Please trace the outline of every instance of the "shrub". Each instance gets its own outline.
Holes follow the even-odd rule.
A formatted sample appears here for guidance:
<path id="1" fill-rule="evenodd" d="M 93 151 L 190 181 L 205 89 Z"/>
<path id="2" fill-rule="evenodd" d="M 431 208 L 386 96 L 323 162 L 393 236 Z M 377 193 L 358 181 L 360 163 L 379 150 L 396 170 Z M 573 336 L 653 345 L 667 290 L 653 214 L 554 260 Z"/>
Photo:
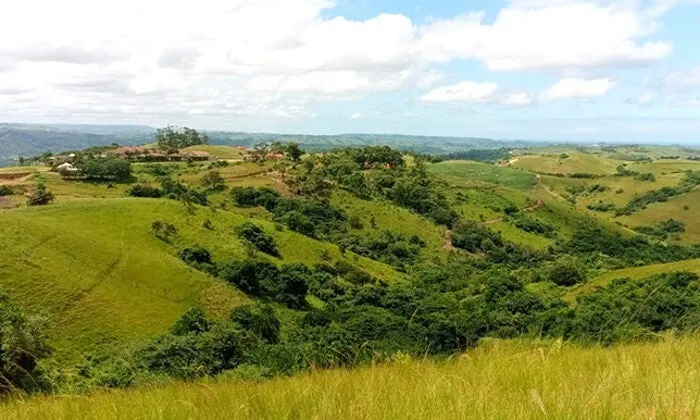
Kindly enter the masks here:
<path id="1" fill-rule="evenodd" d="M 165 223 L 159 220 L 155 220 L 151 225 L 151 229 L 154 233 L 156 237 L 168 243 L 177 233 L 177 228 L 173 224 L 169 223 Z"/>
<path id="2" fill-rule="evenodd" d="M 258 226 L 250 222 L 246 222 L 236 227 L 236 232 L 239 237 L 251 243 L 258 249 L 263 252 L 273 256 L 279 256 L 279 254 L 274 238 L 265 232 Z"/>
<path id="3" fill-rule="evenodd" d="M 129 189 L 126 193 L 129 196 L 133 197 L 154 198 L 158 198 L 163 197 L 164 193 L 162 190 L 148 185 L 136 184 Z"/>
<path id="4" fill-rule="evenodd" d="M 230 323 L 215 323 L 209 330 L 202 332 L 193 332 L 182 335 L 167 334 L 156 339 L 139 349 L 135 354 L 141 368 L 149 372 L 161 374 L 184 379 L 193 379 L 204 376 L 217 374 L 222 371 L 235 368 L 243 359 L 244 351 L 244 341 L 242 336 Z"/>
<path id="5" fill-rule="evenodd" d="M 185 249 L 179 254 L 180 259 L 189 264 L 212 264 L 212 258 L 210 252 L 205 248 L 199 245 L 195 245 Z"/>
<path id="6" fill-rule="evenodd" d="M 0 185 L 0 196 L 6 196 L 13 195 L 14 193 L 13 189 L 11 187 L 4 185 Z"/>
<path id="7" fill-rule="evenodd" d="M 47 205 L 54 201 L 54 197 L 52 193 L 48 191 L 45 185 L 40 183 L 36 187 L 34 191 L 28 199 L 27 204 L 29 206 L 34 206 Z"/>
<path id="8" fill-rule="evenodd" d="M 171 332 L 173 335 L 180 336 L 192 333 L 197 334 L 209 331 L 211 327 L 211 322 L 206 317 L 203 310 L 200 308 L 193 308 L 184 313 L 180 319 L 171 327 Z"/>
<path id="9" fill-rule="evenodd" d="M 269 343 L 274 344 L 279 343 L 280 329 L 280 322 L 272 306 L 259 304 L 254 306 L 250 305 L 236 307 L 231 313 L 230 320 L 239 325 L 244 329 L 256 335 Z"/>
<path id="10" fill-rule="evenodd" d="M 474 253 L 486 251 L 483 246 L 487 243 L 490 243 L 497 247 L 502 247 L 504 243 L 501 235 L 481 225 L 474 221 L 462 221 L 455 226 L 452 232 L 452 242 L 455 247 Z"/>
<path id="11" fill-rule="evenodd" d="M 29 318 L 17 307 L 12 303 L 7 295 L 0 291 L 0 393 L 4 394 L 14 390 L 33 391 L 47 385 L 38 364 L 40 360 L 50 355 L 51 350 L 36 320 Z"/>
<path id="12" fill-rule="evenodd" d="M 573 257 L 564 256 L 559 258 L 553 265 L 549 273 L 549 280 L 560 286 L 571 286 L 586 282 L 586 275 L 585 270 L 581 264 Z"/>
<path id="13" fill-rule="evenodd" d="M 224 188 L 225 182 L 224 178 L 220 174 L 217 170 L 212 170 L 203 175 L 200 182 L 201 182 L 202 186 L 211 190 L 220 190 Z"/>
<path id="14" fill-rule="evenodd" d="M 580 297 L 575 309 L 568 336 L 581 341 L 609 344 L 619 341 L 637 340 L 648 338 L 659 332 L 674 329 L 682 332 L 695 330 L 700 323 L 700 285 L 696 274 L 681 272 L 663 274 L 640 279 L 615 279 L 610 285 Z"/>

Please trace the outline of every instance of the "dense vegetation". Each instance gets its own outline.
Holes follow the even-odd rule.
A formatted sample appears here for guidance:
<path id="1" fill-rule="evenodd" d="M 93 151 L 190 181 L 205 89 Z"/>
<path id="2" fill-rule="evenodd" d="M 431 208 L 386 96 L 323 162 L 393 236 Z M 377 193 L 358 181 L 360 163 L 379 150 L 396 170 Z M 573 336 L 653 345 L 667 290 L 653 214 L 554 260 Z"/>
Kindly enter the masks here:
<path id="1" fill-rule="evenodd" d="M 154 200 L 121 199 L 130 203 L 164 203 L 184 210 L 184 221 L 175 222 L 167 212 L 148 211 L 141 228 L 150 244 L 187 276 L 200 276 L 239 296 L 242 306 L 210 309 L 193 304 L 169 330 L 145 340 L 120 343 L 109 350 L 84 355 L 70 365 L 43 371 L 49 352 L 36 351 L 28 362 L 11 353 L 2 374 L 14 378 L 5 385 L 22 389 L 81 390 L 96 387 L 123 387 L 171 377 L 189 380 L 218 374 L 259 379 L 317 368 L 348 367 L 408 357 L 446 357 L 474 347 L 485 338 L 561 338 L 578 343 L 608 345 L 623 341 L 649 339 L 664 331 L 690 332 L 700 324 L 700 280 L 692 273 L 670 273 L 649 278 L 618 280 L 581 297 L 574 306 L 563 296 L 580 288 L 606 270 L 700 258 L 700 245 L 668 245 L 657 241 L 686 231 L 686 224 L 673 220 L 635 228 L 641 235 L 595 220 L 543 187 L 533 172 L 471 162 L 481 176 L 462 180 L 432 170 L 442 158 L 416 153 L 409 155 L 385 146 L 350 147 L 307 156 L 297 144 L 271 144 L 255 149 L 264 159 L 231 163 L 133 164 L 117 158 L 92 159 L 80 154 L 75 163 L 82 175 L 71 182 L 83 188 L 117 189 L 111 181 L 128 182 L 113 194 Z M 571 196 L 600 199 L 587 207 L 602 212 L 617 209 L 607 198 L 614 191 L 609 180 L 654 183 L 657 175 L 621 167 L 607 175 L 575 169 L 552 178 Z M 41 331 L 6 301 L 7 327 L 0 331 L 0 340 L 17 340 L 15 333 L 44 350 Z M 688 193 L 700 182 L 696 172 L 689 172 L 679 187 L 640 193 L 624 209 L 638 209 L 661 198 Z M 197 132 L 167 128 L 156 134 L 162 147 L 169 148 L 206 143 L 206 137 Z M 462 157 L 488 162 L 510 158 L 510 149 L 465 152 Z M 55 198 L 44 186 L 33 189 L 34 205 L 49 203 Z M 37 381 L 31 385 L 10 369 L 18 363 Z M 304 258 L 289 258 L 289 249 L 307 243 Z M 180 302 L 157 287 L 143 292 Z M 552 157 L 568 164 L 575 157 L 560 152 Z M 119 258 L 110 267 L 131 263 L 128 258 Z M 280 153 L 273 162 L 265 158 L 273 150 Z M 217 296 L 207 295 L 207 302 L 216 307 Z M 498 182 L 505 175 L 518 178 L 513 182 Z M 447 170 L 460 171 L 457 164 Z"/>

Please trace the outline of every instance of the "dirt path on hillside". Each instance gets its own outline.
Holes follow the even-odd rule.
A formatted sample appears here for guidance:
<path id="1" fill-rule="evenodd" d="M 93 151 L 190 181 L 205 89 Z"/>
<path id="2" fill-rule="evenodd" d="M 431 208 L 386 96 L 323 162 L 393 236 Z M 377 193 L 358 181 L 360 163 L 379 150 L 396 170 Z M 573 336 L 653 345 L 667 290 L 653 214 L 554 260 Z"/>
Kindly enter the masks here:
<path id="1" fill-rule="evenodd" d="M 443 248 L 450 251 L 454 249 L 452 242 L 452 231 L 449 229 L 445 231 L 444 238 L 445 242 Z M 521 212 L 531 212 L 535 211 L 544 207 L 546 205 L 542 199 L 538 199 L 536 204 L 520 209 Z M 492 225 L 503 221 L 503 217 L 500 217 L 482 222 L 482 225 Z M 533 187 L 533 191 L 539 187 L 541 183 L 541 178 L 539 174 L 536 174 L 536 183 Z"/>

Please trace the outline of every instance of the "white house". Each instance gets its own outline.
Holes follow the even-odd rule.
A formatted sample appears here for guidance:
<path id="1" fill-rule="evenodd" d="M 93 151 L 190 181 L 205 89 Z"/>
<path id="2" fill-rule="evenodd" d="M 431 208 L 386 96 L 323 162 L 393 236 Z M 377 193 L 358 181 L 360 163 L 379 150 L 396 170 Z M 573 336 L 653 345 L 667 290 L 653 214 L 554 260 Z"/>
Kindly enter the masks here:
<path id="1" fill-rule="evenodd" d="M 59 174 L 64 175 L 73 175 L 75 174 L 80 170 L 74 166 L 70 163 L 66 162 L 56 167 L 56 170 Z"/>

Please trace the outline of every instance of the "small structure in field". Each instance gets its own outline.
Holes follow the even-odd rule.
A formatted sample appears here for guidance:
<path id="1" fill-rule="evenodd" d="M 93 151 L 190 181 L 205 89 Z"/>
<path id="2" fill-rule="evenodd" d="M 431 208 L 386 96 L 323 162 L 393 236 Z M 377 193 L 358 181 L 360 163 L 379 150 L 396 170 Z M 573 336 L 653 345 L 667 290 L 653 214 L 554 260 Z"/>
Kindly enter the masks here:
<path id="1" fill-rule="evenodd" d="M 64 162 L 56 167 L 55 170 L 62 176 L 74 176 L 78 174 L 80 170 L 73 165 L 72 163 L 68 162 Z"/>

